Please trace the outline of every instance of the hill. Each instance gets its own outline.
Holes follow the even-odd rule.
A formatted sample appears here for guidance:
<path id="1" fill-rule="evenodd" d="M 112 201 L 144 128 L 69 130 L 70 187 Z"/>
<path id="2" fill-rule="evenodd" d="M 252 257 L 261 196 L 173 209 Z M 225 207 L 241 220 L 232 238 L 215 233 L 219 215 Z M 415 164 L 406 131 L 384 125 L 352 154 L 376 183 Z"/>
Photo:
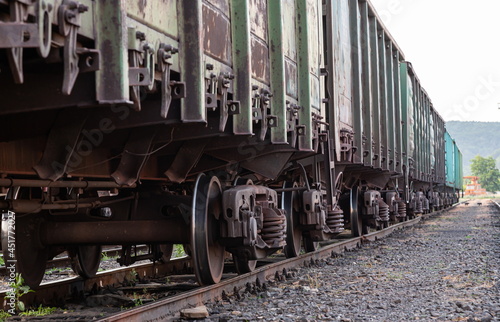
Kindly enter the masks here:
<path id="1" fill-rule="evenodd" d="M 478 155 L 485 157 L 492 157 L 496 160 L 497 168 L 500 168 L 500 122 L 471 122 L 451 121 L 446 123 L 446 127 L 451 136 L 455 139 L 463 155 L 464 171 L 464 175 L 470 175 L 470 163 L 471 159 Z"/>

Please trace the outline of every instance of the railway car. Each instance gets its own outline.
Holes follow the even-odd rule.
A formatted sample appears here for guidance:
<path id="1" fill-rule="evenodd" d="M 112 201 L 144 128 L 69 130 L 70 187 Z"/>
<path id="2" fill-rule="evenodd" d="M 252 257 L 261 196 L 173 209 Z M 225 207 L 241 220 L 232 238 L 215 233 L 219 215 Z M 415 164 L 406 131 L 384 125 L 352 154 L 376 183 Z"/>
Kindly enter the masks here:
<path id="1" fill-rule="evenodd" d="M 444 120 L 437 114 L 411 66 L 369 2 L 362 0 L 165 0 L 161 1 L 47 0 L 30 1 L 0 0 L 0 80 L 3 94 L 0 103 L 0 185 L 2 189 L 2 251 L 13 261 L 29 286 L 36 287 L 43 277 L 46 260 L 65 250 L 72 256 L 75 271 L 84 277 L 93 276 L 98 269 L 102 245 L 124 245 L 119 262 L 125 266 L 139 259 L 168 260 L 173 244 L 184 244 L 193 261 L 194 272 L 200 284 L 219 283 L 228 251 L 239 273 L 253 271 L 257 261 L 281 249 L 290 257 L 315 249 L 318 241 L 333 239 L 347 228 L 355 237 L 444 205 L 446 191 Z M 138 257 L 133 253 L 135 244 L 150 244 L 150 253 Z"/>
<path id="2" fill-rule="evenodd" d="M 460 196 L 460 192 L 464 193 L 463 188 L 464 183 L 463 180 L 463 169 L 462 154 L 456 142 L 446 130 L 445 135 L 445 162 L 446 180 L 443 191 L 446 195 L 448 203 L 447 206 L 457 202 Z"/>

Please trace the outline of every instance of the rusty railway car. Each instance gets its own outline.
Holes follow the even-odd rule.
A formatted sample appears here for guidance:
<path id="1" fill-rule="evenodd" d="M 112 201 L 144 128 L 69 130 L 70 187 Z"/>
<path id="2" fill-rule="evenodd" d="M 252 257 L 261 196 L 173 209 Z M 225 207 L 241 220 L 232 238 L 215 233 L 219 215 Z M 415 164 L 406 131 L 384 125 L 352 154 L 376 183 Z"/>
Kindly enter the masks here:
<path id="1" fill-rule="evenodd" d="M 256 261 L 282 249 L 289 256 L 297 256 L 302 248 L 311 252 L 319 241 L 331 239 L 347 229 L 357 236 L 443 205 L 445 191 L 444 125 L 410 65 L 369 2 L 362 0 L 163 0 L 159 1 L 51 0 L 0 0 L 0 79 L 2 95 L 0 102 L 0 178 L 2 219 L 2 249 L 7 259 L 16 261 L 17 270 L 32 288 L 40 284 L 47 260 L 66 249 L 74 259 L 74 270 L 85 278 L 96 274 L 103 244 L 124 245 L 120 263 L 128 265 L 139 259 L 168 260 L 173 244 L 184 244 L 193 261 L 199 284 L 217 283 L 221 279 L 226 251 L 231 253 L 238 272 L 253 271 Z M 134 244 L 151 244 L 149 255 L 134 256 Z"/>

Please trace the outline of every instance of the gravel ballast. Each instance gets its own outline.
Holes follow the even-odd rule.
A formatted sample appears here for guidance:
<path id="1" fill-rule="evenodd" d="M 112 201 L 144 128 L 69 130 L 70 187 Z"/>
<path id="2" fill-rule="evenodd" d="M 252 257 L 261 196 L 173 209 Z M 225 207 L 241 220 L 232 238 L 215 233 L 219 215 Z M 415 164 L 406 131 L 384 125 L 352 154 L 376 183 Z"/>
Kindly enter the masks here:
<path id="1" fill-rule="evenodd" d="M 295 277 L 276 283 L 268 283 L 265 289 L 242 291 L 238 294 L 207 305 L 211 321 L 239 321 L 243 320 L 286 321 L 313 321 L 320 320 L 343 321 L 402 321 L 407 320 L 436 321 L 500 321 L 500 212 L 492 202 L 484 201 L 482 207 L 473 202 L 469 206 L 461 205 L 410 228 L 396 232 L 388 238 L 367 244 L 360 249 L 345 253 L 336 258 L 329 258 L 307 268 L 300 268 L 294 273 Z"/>

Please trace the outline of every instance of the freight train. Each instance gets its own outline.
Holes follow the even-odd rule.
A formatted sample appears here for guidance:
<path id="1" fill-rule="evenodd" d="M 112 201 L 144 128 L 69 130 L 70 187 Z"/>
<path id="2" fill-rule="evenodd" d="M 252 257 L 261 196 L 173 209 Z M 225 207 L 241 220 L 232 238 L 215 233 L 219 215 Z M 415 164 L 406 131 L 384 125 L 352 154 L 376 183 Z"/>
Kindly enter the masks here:
<path id="1" fill-rule="evenodd" d="M 227 253 L 231 254 L 239 273 L 253 271 L 258 260 L 282 249 L 289 258 L 315 249 L 318 242 L 331 239 L 348 229 L 355 237 L 426 212 L 452 205 L 461 187 L 461 154 L 411 66 L 368 0 L 133 0 L 0 0 L 0 77 L 2 97 L 0 101 L 0 208 L 2 212 L 2 248 L 7 264 L 15 260 L 17 270 L 31 287 L 39 286 L 47 260 L 66 250 L 72 258 L 74 271 L 86 278 L 97 273 L 102 245 L 123 245 L 120 263 L 125 266 L 139 259 L 168 260 L 174 244 L 184 244 L 200 285 L 220 282 Z M 138 244 L 151 245 L 148 254 L 136 255 L 133 247 Z"/>

